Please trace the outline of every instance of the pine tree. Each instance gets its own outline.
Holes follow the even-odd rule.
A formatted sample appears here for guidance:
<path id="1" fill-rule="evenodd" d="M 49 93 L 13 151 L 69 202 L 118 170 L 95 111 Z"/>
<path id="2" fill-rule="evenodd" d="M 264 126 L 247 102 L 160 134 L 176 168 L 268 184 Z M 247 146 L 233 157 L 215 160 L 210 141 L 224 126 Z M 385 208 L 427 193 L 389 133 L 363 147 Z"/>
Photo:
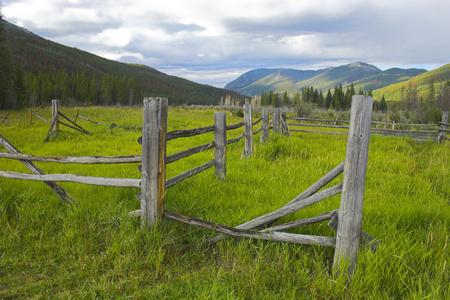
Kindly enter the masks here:
<path id="1" fill-rule="evenodd" d="M 287 92 L 285 89 L 283 96 L 282 102 L 282 106 L 285 107 L 289 106 L 289 98 L 287 94 Z"/>
<path id="2" fill-rule="evenodd" d="M 0 110 L 5 109 L 12 109 L 13 107 L 12 94 L 13 90 L 12 89 L 14 78 L 14 67 L 12 63 L 11 55 L 9 47 L 6 39 L 3 35 L 3 25 L 1 21 L 2 17 L 0 13 Z"/>
<path id="3" fill-rule="evenodd" d="M 28 103 L 27 102 L 28 99 L 27 94 L 27 89 L 25 81 L 25 77 L 24 72 L 20 63 L 17 63 L 16 70 L 16 74 L 13 87 L 14 93 L 15 103 L 14 108 L 17 109 L 21 109 L 25 107 Z"/>
<path id="4" fill-rule="evenodd" d="M 386 110 L 387 112 L 387 104 L 385 98 L 385 96 L 383 95 L 381 100 L 380 103 L 379 108 L 380 110 L 385 112 Z"/>

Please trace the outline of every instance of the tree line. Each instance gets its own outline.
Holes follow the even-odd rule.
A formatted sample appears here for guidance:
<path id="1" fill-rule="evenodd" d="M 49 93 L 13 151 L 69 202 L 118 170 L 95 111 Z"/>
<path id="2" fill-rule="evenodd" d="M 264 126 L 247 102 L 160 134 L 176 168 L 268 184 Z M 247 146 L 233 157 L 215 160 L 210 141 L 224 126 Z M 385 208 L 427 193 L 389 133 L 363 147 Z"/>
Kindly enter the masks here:
<path id="1" fill-rule="evenodd" d="M 344 89 L 341 84 L 332 90 L 328 89 L 327 93 L 324 96 L 323 92 L 312 86 L 304 86 L 301 91 L 295 93 L 290 98 L 286 91 L 280 94 L 272 91 L 266 92 L 263 89 L 261 96 L 261 106 L 268 106 L 278 107 L 283 106 L 296 106 L 310 104 L 320 108 L 339 110 L 346 110 L 350 108 L 352 96 L 357 94 L 361 95 L 368 95 L 372 96 L 372 89 L 365 93 L 361 88 L 357 93 L 352 82 L 344 91 Z M 386 98 L 385 100 L 384 95 L 380 101 L 374 101 L 374 110 L 379 111 L 386 111 L 387 107 Z"/>

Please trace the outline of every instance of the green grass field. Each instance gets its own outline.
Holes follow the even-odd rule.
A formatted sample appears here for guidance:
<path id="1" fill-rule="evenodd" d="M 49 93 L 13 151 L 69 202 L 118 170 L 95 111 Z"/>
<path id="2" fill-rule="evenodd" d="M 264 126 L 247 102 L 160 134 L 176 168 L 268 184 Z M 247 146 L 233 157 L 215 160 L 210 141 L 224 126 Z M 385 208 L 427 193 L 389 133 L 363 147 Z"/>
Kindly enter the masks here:
<path id="1" fill-rule="evenodd" d="M 288 244 L 231 238 L 226 239 L 213 246 L 205 247 L 202 242 L 216 234 L 211 231 L 167 220 L 151 231 L 141 230 L 137 218 L 127 216 L 128 212 L 139 209 L 140 205 L 135 197 L 139 189 L 112 188 L 66 183 L 59 184 L 82 205 L 75 207 L 67 206 L 43 183 L 0 178 L 0 299 L 7 299 L 246 299 L 450 299 L 450 251 L 449 247 L 450 191 L 449 145 L 441 145 L 430 142 L 420 143 L 404 138 L 371 136 L 364 206 L 363 229 L 382 242 L 375 253 L 368 248 L 360 248 L 357 268 L 351 284 L 331 275 L 334 248 Z M 241 159 L 244 141 L 228 146 L 226 182 L 216 180 L 212 168 L 167 190 L 166 210 L 226 225 L 234 226 L 283 206 L 345 159 L 346 137 L 293 133 L 290 138 L 272 135 L 267 143 L 259 145 L 259 133 L 255 138 L 255 154 L 252 158 Z M 28 111 L 10 112 L 9 120 L 12 125 L 0 125 L 0 133 L 23 153 L 48 156 L 117 155 L 140 154 L 141 146 L 136 142 L 141 132 L 95 125 L 80 119 L 76 122 L 94 134 L 90 136 L 60 127 L 65 131 L 43 144 L 50 125 L 34 117 L 30 126 Z M 46 174 L 59 173 L 128 178 L 141 178 L 136 164 L 108 165 L 74 165 L 46 163 L 36 163 Z M 64 114 L 73 119 L 77 109 L 81 115 L 98 122 L 130 126 L 142 126 L 142 108 L 98 108 L 62 108 Z M 168 130 L 183 129 L 212 125 L 214 110 L 169 108 Z M 281 219 L 279 224 L 316 215 L 339 207 L 340 199 L 338 195 Z M 214 152 L 210 150 L 168 165 L 167 174 L 169 178 L 212 159 Z M 189 148 L 213 141 L 212 133 L 190 138 L 182 138 L 168 142 L 168 155 Z M 334 232 L 324 223 L 289 230 L 294 233 L 335 236 Z M 0 170 L 30 172 L 20 162 L 0 158 Z M 239 123 L 242 119 L 227 112 L 227 124 Z M 51 108 L 35 110 L 42 116 L 50 120 Z M 228 138 L 238 137 L 243 128 L 229 132 Z M 342 175 L 329 184 L 333 185 L 342 181 Z"/>

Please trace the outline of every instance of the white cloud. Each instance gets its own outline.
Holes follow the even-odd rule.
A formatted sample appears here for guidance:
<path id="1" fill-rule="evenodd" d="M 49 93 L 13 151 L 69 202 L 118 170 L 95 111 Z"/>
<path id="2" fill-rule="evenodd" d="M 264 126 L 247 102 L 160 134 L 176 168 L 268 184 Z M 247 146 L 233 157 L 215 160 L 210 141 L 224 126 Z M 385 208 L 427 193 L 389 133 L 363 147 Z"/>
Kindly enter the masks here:
<path id="1" fill-rule="evenodd" d="M 448 37 L 450 1 L 444 0 L 243 0 L 214 1 L 204 0 L 127 1 L 123 0 L 4 0 L 2 12 L 6 20 L 26 28 L 46 38 L 109 58 L 130 62 L 139 62 L 169 73 L 203 83 L 222 86 L 235 78 L 229 78 L 237 70 L 249 70 L 255 68 L 300 67 L 329 66 L 345 62 L 362 61 L 387 66 L 412 66 L 417 65 L 440 66 L 450 61 L 450 41 Z"/>

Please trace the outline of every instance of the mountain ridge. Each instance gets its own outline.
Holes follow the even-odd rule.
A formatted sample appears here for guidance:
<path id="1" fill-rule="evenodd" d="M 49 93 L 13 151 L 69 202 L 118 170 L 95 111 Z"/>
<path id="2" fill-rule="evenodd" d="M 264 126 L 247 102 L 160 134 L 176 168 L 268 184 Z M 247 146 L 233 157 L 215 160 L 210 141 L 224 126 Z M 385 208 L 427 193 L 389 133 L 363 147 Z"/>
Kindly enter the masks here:
<path id="1" fill-rule="evenodd" d="M 341 84 L 345 87 L 353 83 L 356 89 L 373 90 L 410 79 L 411 78 L 427 72 L 425 69 L 409 69 L 393 68 L 383 71 L 372 65 L 361 62 L 356 62 L 348 64 L 319 70 L 274 69 L 264 69 L 273 71 L 270 73 L 266 71 L 267 76 L 257 78 L 251 82 L 246 82 L 242 79 L 248 77 L 247 74 L 256 73 L 259 69 L 252 70 L 243 74 L 239 77 L 225 86 L 225 87 L 247 96 L 260 95 L 262 90 L 267 91 L 272 90 L 276 92 L 281 92 L 286 91 L 291 94 L 298 92 L 305 86 L 312 86 L 324 92 Z M 294 79 L 299 77 L 299 81 Z"/>

